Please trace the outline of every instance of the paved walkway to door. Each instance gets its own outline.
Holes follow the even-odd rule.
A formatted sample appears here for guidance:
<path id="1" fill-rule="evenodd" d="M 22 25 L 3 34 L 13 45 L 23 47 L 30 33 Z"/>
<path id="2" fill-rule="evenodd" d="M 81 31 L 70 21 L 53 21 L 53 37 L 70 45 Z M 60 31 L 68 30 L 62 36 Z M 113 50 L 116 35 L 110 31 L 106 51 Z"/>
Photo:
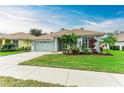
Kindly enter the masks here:
<path id="1" fill-rule="evenodd" d="M 120 74 L 106 73 L 101 72 L 85 71 L 78 70 L 66 69 L 56 68 L 44 67 L 28 66 L 18 65 L 18 63 L 34 58 L 42 55 L 49 54 L 51 53 L 49 52 L 27 52 L 29 53 L 24 53 L 13 55 L 8 56 L 0 57 L 0 75 L 3 76 L 10 76 L 15 78 L 22 79 L 27 80 L 25 79 L 30 79 L 47 82 L 53 83 L 57 83 L 68 86 L 73 86 L 96 87 L 116 87 L 124 86 L 124 74 Z"/>

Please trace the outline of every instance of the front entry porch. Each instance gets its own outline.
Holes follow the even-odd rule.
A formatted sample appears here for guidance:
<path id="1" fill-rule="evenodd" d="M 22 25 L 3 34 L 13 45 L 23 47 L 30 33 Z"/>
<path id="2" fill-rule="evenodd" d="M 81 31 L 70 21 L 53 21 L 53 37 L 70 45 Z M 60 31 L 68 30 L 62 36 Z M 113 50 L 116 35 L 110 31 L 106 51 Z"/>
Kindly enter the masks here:
<path id="1" fill-rule="evenodd" d="M 18 40 L 14 40 L 4 39 L 0 39 L 0 47 L 1 49 L 4 44 L 13 43 L 15 44 L 15 47 L 18 47 Z"/>

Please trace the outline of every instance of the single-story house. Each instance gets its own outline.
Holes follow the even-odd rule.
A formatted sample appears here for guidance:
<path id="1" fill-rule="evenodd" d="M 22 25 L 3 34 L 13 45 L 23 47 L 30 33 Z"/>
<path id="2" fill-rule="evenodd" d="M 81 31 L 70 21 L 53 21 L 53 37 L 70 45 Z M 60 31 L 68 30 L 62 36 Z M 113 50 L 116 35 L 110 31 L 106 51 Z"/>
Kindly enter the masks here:
<path id="1" fill-rule="evenodd" d="M 36 39 L 36 37 L 30 34 L 22 32 L 17 32 L 19 33 L 7 34 L 1 34 L 0 37 L 0 46 L 1 48 L 4 44 L 9 43 L 14 43 L 16 47 L 20 48 L 25 47 L 30 47 L 32 45 L 32 41 L 35 37 Z"/>
<path id="2" fill-rule="evenodd" d="M 119 48 L 121 51 L 123 46 L 124 48 L 124 33 L 120 33 L 122 34 L 118 34 L 117 37 L 117 43 L 116 41 L 115 46 L 119 46 Z"/>
<path id="3" fill-rule="evenodd" d="M 99 51 L 100 53 L 99 45 L 100 37 L 104 35 L 104 33 L 100 32 L 86 30 L 81 28 L 82 29 L 75 29 L 69 30 L 65 29 L 55 33 L 45 35 L 41 36 L 38 37 L 33 40 L 32 45 L 32 51 L 50 51 L 55 52 L 60 51 L 62 50 L 61 46 L 62 46 L 58 40 L 58 38 L 62 36 L 63 35 L 69 35 L 73 33 L 77 35 L 78 37 L 77 42 L 77 46 L 83 45 L 87 47 L 89 47 L 89 45 L 90 39 L 95 38 L 96 40 L 95 47 L 98 53 Z"/>

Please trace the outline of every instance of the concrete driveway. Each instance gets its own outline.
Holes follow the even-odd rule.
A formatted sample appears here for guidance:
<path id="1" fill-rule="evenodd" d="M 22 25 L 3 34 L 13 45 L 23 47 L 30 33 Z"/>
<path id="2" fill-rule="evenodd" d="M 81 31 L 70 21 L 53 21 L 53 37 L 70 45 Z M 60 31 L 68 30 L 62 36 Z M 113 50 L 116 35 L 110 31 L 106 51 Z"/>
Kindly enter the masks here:
<path id="1" fill-rule="evenodd" d="M 124 86 L 124 74 L 120 74 L 106 73 L 101 72 L 85 71 L 78 70 L 66 69 L 56 68 L 44 67 L 28 66 L 18 65 L 18 63 L 34 58 L 42 55 L 49 54 L 51 53 L 49 52 L 27 52 L 29 53 L 24 53 L 13 55 L 2 57 L 0 57 L 0 75 L 3 76 L 10 76 L 15 78 L 22 79 L 27 80 L 25 79 L 30 79 L 47 82 L 53 83 L 57 83 L 68 86 L 72 86 L 89 87 L 120 87 Z"/>
<path id="2" fill-rule="evenodd" d="M 29 60 L 34 58 L 40 56 L 47 54 L 50 54 L 52 52 L 24 52 L 26 53 L 14 54 L 15 55 L 1 56 L 0 59 L 0 64 L 7 64 L 14 65 L 15 64 L 16 65 L 21 62 Z"/>

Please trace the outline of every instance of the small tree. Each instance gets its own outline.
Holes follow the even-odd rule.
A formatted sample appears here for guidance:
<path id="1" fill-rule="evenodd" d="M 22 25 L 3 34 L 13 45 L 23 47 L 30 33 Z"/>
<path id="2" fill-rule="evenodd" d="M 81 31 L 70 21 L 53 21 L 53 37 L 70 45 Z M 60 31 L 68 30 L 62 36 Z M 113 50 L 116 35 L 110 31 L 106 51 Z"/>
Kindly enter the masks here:
<path id="1" fill-rule="evenodd" d="M 25 39 L 26 49 L 26 50 L 30 50 L 31 49 L 31 45 L 30 45 L 32 40 L 28 39 Z"/>
<path id="2" fill-rule="evenodd" d="M 62 48 L 67 49 L 67 45 L 68 37 L 67 35 L 63 35 L 63 36 L 59 38 L 60 43 L 62 47 Z"/>
<path id="3" fill-rule="evenodd" d="M 73 33 L 70 35 L 63 35 L 63 36 L 59 38 L 59 40 L 61 44 L 62 46 L 63 44 L 63 48 L 66 49 L 71 49 L 75 47 L 76 47 L 77 41 L 77 36 Z"/>
<path id="4" fill-rule="evenodd" d="M 34 29 L 36 28 L 32 29 L 31 28 L 30 33 L 35 36 L 39 36 L 42 35 L 42 30 L 40 29 Z"/>
<path id="5" fill-rule="evenodd" d="M 96 50 L 94 50 L 95 46 L 95 43 L 98 41 L 94 38 L 91 38 L 89 41 L 89 46 L 92 50 L 92 52 L 96 52 Z"/>
<path id="6" fill-rule="evenodd" d="M 69 37 L 69 42 L 70 40 L 69 44 L 70 42 L 70 46 L 75 47 L 77 43 L 77 37 L 73 32 Z"/>
<path id="7" fill-rule="evenodd" d="M 111 33 L 110 33 L 104 38 L 102 38 L 101 43 L 104 44 L 105 44 L 107 51 L 108 53 L 108 49 L 107 44 L 110 48 L 111 45 L 114 45 L 117 40 L 116 36 Z"/>

